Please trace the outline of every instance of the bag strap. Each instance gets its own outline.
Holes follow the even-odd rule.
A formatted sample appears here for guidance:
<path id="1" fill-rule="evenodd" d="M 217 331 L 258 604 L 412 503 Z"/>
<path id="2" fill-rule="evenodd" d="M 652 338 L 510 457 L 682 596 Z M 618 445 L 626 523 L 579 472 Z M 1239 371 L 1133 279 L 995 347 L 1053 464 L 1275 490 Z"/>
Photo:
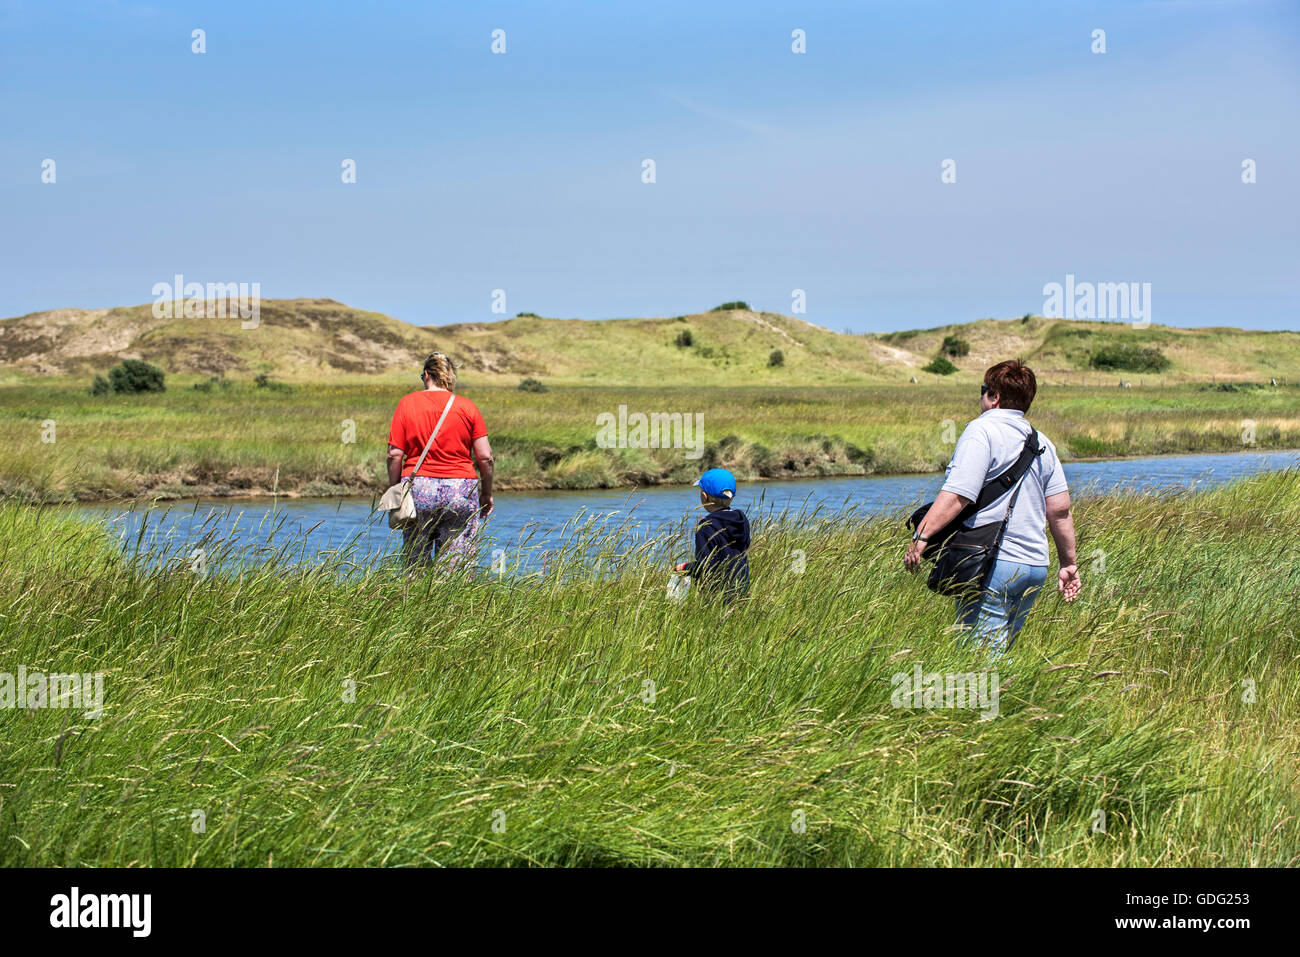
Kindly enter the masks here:
<path id="1" fill-rule="evenodd" d="M 990 551 L 993 560 L 988 563 L 980 580 L 980 590 L 984 589 L 991 574 L 1007 530 L 1012 513 L 1023 485 L 1023 481 L 1029 466 L 1037 456 L 1042 454 L 1043 449 L 1038 446 L 1036 431 L 1031 431 L 1021 455 L 1013 467 L 987 484 L 981 493 L 995 487 L 1001 495 L 1004 486 L 1009 489 L 1012 485 L 1005 485 L 1005 479 L 1015 472 L 1020 473 L 1011 479 L 1014 488 L 1005 513 Z"/>
<path id="2" fill-rule="evenodd" d="M 1023 475 L 1022 480 L 1017 482 L 1014 492 L 1011 497 L 999 528 L 998 533 L 989 551 L 992 560 L 988 562 L 980 579 L 979 585 L 982 592 L 987 584 L 988 578 L 992 573 L 1014 508 L 1023 484 Z"/>
<path id="3" fill-rule="evenodd" d="M 1023 476 L 1022 480 L 1016 484 L 1014 492 L 1009 500 L 1007 509 L 1002 524 L 1002 531 L 1004 532 L 1011 516 L 1012 511 L 1014 508 L 1020 492 L 1023 487 Z M 1001 533 L 998 540 L 1001 541 Z"/>
<path id="4" fill-rule="evenodd" d="M 1039 442 L 1036 430 L 1031 429 L 1021 453 L 1012 466 L 996 477 L 987 482 L 970 508 L 969 515 L 977 514 L 1016 485 L 1027 472 L 1037 458 L 1044 451 Z"/>
<path id="5" fill-rule="evenodd" d="M 1023 485 L 1023 480 L 1028 471 L 1027 467 L 1021 470 L 1021 474 L 1015 483 L 1015 490 L 1009 501 L 996 542 L 994 547 L 995 551 L 999 549 L 1013 510 Z M 1036 431 L 1032 431 L 1026 442 L 1026 447 L 1023 451 L 1014 468 L 1019 466 L 1029 450 L 1031 442 L 1037 450 L 1032 458 L 1042 454 L 1043 449 L 1038 447 Z"/>
<path id="6" fill-rule="evenodd" d="M 455 395 L 451 393 L 449 399 L 429 438 L 426 443 L 422 452 L 411 474 L 407 479 L 413 479 L 420 469 L 454 402 Z"/>

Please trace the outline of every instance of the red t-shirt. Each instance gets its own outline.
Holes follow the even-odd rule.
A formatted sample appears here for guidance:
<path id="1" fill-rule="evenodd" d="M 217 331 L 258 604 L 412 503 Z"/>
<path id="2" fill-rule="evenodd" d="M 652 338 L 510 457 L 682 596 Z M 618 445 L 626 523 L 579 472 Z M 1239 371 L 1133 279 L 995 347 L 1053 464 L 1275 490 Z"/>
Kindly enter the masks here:
<path id="1" fill-rule="evenodd" d="M 473 402 L 462 396 L 455 396 L 455 402 L 447 416 L 418 474 L 424 476 L 448 478 L 476 478 L 472 452 L 473 441 L 488 434 L 480 412 Z M 407 394 L 399 401 L 391 424 L 388 443 L 406 452 L 402 472 L 403 477 L 411 474 L 429 437 L 453 393 L 426 390 Z"/>

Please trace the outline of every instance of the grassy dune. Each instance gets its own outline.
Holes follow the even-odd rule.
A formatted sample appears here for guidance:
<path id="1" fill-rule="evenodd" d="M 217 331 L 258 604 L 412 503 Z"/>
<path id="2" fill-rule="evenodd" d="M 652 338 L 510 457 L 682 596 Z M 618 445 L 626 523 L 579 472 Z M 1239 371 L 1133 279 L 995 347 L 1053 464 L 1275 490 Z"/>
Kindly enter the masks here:
<path id="1" fill-rule="evenodd" d="M 1300 332 L 1215 328 L 1187 329 L 1157 325 L 1137 330 L 1130 323 L 1049 319 L 983 319 L 930 329 L 878 334 L 844 334 L 796 317 L 749 309 L 720 309 L 677 316 L 594 320 L 485 315 L 483 321 L 425 326 L 438 316 L 410 317 L 408 322 L 325 299 L 263 300 L 256 329 L 244 329 L 238 316 L 216 317 L 214 301 L 200 318 L 154 318 L 151 305 L 98 309 L 65 309 L 0 320 L 0 376 L 75 374 L 85 384 L 124 357 L 144 358 L 173 375 L 222 374 L 247 380 L 262 372 L 290 381 L 379 378 L 404 384 L 413 380 L 426 354 L 436 348 L 447 352 L 475 382 L 514 385 L 525 376 L 561 385 L 698 386 L 764 385 L 897 384 L 935 378 L 922 371 L 950 335 L 966 342 L 970 352 L 955 359 L 960 380 L 977 380 L 987 366 L 1010 357 L 1022 357 L 1047 379 L 1098 378 L 1091 361 L 1096 350 L 1117 346 L 1159 349 L 1171 365 L 1157 375 L 1106 373 L 1107 380 L 1179 381 L 1221 379 L 1295 382 L 1300 375 Z"/>
<path id="2" fill-rule="evenodd" d="M 885 386 L 557 387 L 540 394 L 470 381 L 460 390 L 483 409 L 496 454 L 498 482 L 502 488 L 589 488 L 693 481 L 703 467 L 724 464 L 744 479 L 912 472 L 940 470 L 950 456 L 956 434 L 977 412 L 978 389 L 972 382 Z M 199 379 L 177 378 L 165 394 L 96 398 L 66 380 L 37 380 L 0 388 L 0 491 L 30 500 L 96 499 L 280 493 L 299 495 L 372 494 L 384 487 L 383 456 L 392 409 L 410 383 L 340 382 L 287 386 L 285 391 L 243 384 L 201 393 L 187 386 Z M 1300 387 L 1182 385 L 1166 388 L 1043 385 L 1031 418 L 1068 458 L 1243 450 L 1247 422 L 1254 422 L 1254 448 L 1300 448 Z M 598 448 L 596 416 L 616 412 L 621 404 L 631 412 L 702 413 L 704 442 L 693 459 L 687 449 Z M 53 443 L 48 443 L 47 419 L 54 421 Z"/>
<path id="3" fill-rule="evenodd" d="M 767 524 L 755 536 L 753 598 L 726 616 L 693 594 L 680 604 L 665 597 L 665 572 L 640 552 L 623 557 L 617 577 L 585 578 L 575 563 L 544 580 L 405 578 L 384 568 L 341 582 L 330 568 L 267 567 L 236 579 L 137 568 L 113 554 L 102 532 L 58 511 L 0 505 L 0 589 L 13 601 L 0 619 L 0 671 L 105 672 L 104 716 L 94 720 L 60 709 L 0 710 L 0 865 L 482 865 L 486 864 L 1294 866 L 1300 858 L 1300 684 L 1295 659 L 1300 581 L 1300 475 L 1283 472 L 1203 494 L 1085 499 L 1077 511 L 1086 588 L 1076 605 L 1043 598 L 1011 660 L 999 662 L 1000 715 L 981 722 L 973 711 L 891 707 L 891 676 L 909 671 L 966 672 L 989 666 L 979 653 L 954 644 L 948 606 L 902 572 L 899 525 L 853 519 L 803 530 Z M 794 573 L 793 550 L 806 552 L 806 571 Z"/>

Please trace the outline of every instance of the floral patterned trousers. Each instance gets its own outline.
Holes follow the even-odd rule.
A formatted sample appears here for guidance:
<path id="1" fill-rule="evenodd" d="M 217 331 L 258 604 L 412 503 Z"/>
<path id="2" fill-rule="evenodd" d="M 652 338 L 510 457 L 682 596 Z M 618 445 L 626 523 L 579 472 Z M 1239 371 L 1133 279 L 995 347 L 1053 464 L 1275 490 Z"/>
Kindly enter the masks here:
<path id="1" fill-rule="evenodd" d="M 448 564 L 455 566 L 475 555 L 475 540 L 481 524 L 479 516 L 478 483 L 477 478 L 445 478 L 415 476 L 412 480 L 412 494 L 416 509 L 416 518 L 414 526 L 403 529 L 403 555 L 411 566 L 431 565 L 436 556 L 446 555 Z"/>

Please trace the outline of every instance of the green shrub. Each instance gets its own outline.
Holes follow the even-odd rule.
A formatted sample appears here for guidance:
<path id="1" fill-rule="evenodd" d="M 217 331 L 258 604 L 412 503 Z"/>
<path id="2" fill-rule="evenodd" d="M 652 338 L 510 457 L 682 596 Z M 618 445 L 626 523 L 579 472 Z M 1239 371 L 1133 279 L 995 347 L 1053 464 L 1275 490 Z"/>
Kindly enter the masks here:
<path id="1" fill-rule="evenodd" d="M 955 335 L 949 335 L 944 338 L 941 348 L 941 353 L 946 356 L 957 358 L 967 356 L 970 351 L 970 345 L 968 341 Z"/>
<path id="2" fill-rule="evenodd" d="M 769 367 L 779 367 L 784 365 L 784 356 L 782 350 L 774 350 L 770 353 L 768 363 Z"/>
<path id="3" fill-rule="evenodd" d="M 127 359 L 111 369 L 107 377 L 113 393 L 123 393 L 160 392 L 165 391 L 165 374 L 161 369 L 141 360 Z"/>
<path id="4" fill-rule="evenodd" d="M 109 394 L 112 390 L 109 382 L 103 375 L 96 375 L 93 380 L 89 392 L 95 396 L 104 396 Z"/>
<path id="5" fill-rule="evenodd" d="M 958 371 L 957 367 L 946 358 L 942 356 L 936 358 L 922 368 L 922 371 L 935 374 L 944 375 L 948 375 Z"/>
<path id="6" fill-rule="evenodd" d="M 1158 372 L 1166 370 L 1172 363 L 1158 347 L 1145 347 L 1134 344 L 1106 345 L 1093 352 L 1090 359 L 1091 366 L 1096 369 L 1141 372 Z"/>
<path id="7" fill-rule="evenodd" d="M 724 303 L 712 309 L 713 312 L 723 311 L 740 310 L 749 311 L 750 307 L 746 301 L 733 301 Z"/>
<path id="8" fill-rule="evenodd" d="M 539 315 L 533 312 L 519 312 L 516 317 L 519 318 L 541 318 Z"/>
<path id="9" fill-rule="evenodd" d="M 679 332 L 674 341 L 676 346 L 680 348 L 690 348 L 693 344 L 693 336 L 689 329 Z"/>
<path id="10" fill-rule="evenodd" d="M 529 377 L 522 380 L 519 384 L 518 390 L 527 392 L 540 393 L 548 391 L 547 387 L 538 379 Z"/>

